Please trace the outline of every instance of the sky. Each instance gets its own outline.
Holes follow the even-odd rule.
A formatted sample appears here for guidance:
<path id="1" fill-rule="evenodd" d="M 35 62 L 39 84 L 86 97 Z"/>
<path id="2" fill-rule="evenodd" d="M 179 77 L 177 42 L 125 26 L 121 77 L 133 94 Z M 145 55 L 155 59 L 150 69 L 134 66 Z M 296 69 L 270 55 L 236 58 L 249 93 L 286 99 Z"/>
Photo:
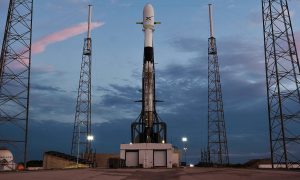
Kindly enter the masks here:
<path id="1" fill-rule="evenodd" d="M 237 163 L 242 163 L 255 158 L 266 158 L 270 157 L 264 60 L 263 41 L 263 31 L 261 15 L 261 0 L 255 0 L 247 1 L 243 0 L 171 0 L 47 0 L 34 0 L 31 91 L 30 99 L 29 144 L 29 159 L 41 159 L 45 151 L 53 150 L 70 153 L 83 42 L 86 35 L 86 28 L 88 4 L 93 4 L 92 42 L 93 46 L 92 75 L 92 130 L 95 137 L 93 144 L 98 153 L 118 153 L 120 143 L 130 143 L 130 124 L 139 116 L 141 105 L 133 101 L 141 99 L 141 84 L 143 56 L 143 37 L 142 26 L 134 24 L 142 19 L 142 13 L 144 5 L 149 2 L 154 6 L 156 21 L 162 21 L 162 25 L 157 25 L 154 36 L 154 46 L 156 66 L 156 85 L 157 99 L 165 101 L 158 104 L 157 110 L 162 120 L 166 122 L 168 127 L 168 141 L 177 147 L 182 148 L 181 137 L 186 136 L 188 140 L 188 147 L 187 157 L 190 162 L 198 162 L 200 158 L 200 153 L 207 145 L 207 42 L 209 35 L 208 4 L 213 3 L 214 31 L 217 40 L 229 154 L 230 162 Z M 294 0 L 289 0 L 293 26 L 298 47 L 300 36 L 300 15 L 297 11 L 300 7 L 300 1 Z M 0 0 L 0 42 L 2 42 L 8 4 L 8 0 Z"/>

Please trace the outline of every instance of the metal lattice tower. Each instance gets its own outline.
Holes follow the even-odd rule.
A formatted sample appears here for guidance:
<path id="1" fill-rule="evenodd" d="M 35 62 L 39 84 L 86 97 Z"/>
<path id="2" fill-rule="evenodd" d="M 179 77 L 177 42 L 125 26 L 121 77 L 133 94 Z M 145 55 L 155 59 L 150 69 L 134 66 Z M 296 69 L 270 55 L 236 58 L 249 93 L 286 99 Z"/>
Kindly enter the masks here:
<path id="1" fill-rule="evenodd" d="M 12 151 L 17 161 L 24 161 L 26 167 L 27 157 L 27 146 L 29 102 L 30 78 L 31 56 L 32 23 L 33 0 L 10 0 L 2 47 L 0 63 L 0 147 L 4 147 Z"/>
<path id="2" fill-rule="evenodd" d="M 262 12 L 263 16 L 264 38 L 265 58 L 266 76 L 266 80 L 268 100 L 269 127 L 271 152 L 272 168 L 290 168 L 295 167 L 300 168 L 300 156 L 299 152 L 300 146 L 300 105 L 299 82 L 299 63 L 295 41 L 292 27 L 287 0 L 262 0 Z"/>
<path id="3" fill-rule="evenodd" d="M 89 8 L 88 29 L 87 38 L 84 39 L 84 43 L 82 59 L 79 84 L 78 92 L 76 109 L 74 126 L 73 133 L 71 152 L 72 155 L 88 160 L 92 159 L 92 154 L 91 141 L 89 141 L 87 137 L 91 135 L 91 76 L 92 54 L 92 46 L 91 31 L 90 27 L 91 23 L 91 10 L 92 6 L 89 4 Z"/>
<path id="4" fill-rule="evenodd" d="M 201 158 L 200 162 L 204 165 L 208 165 L 209 163 L 209 158 L 208 160 L 209 155 L 207 149 L 205 148 L 206 149 L 201 149 Z"/>
<path id="5" fill-rule="evenodd" d="M 208 152 L 209 156 L 208 158 L 210 163 L 222 165 L 229 164 L 228 152 L 226 132 L 225 126 L 223 104 L 220 77 L 218 59 L 216 41 L 213 34 L 213 29 L 211 9 L 211 4 L 209 4 L 210 29 L 210 37 L 208 40 L 208 100 Z"/>

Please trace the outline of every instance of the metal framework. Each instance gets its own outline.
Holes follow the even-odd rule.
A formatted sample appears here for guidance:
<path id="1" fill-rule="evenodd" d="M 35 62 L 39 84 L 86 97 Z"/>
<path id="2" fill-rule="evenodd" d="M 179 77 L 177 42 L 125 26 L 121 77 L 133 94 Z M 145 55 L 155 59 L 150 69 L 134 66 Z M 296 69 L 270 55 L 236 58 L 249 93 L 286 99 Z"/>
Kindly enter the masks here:
<path id="1" fill-rule="evenodd" d="M 166 143 L 167 141 L 167 127 L 165 122 L 162 122 L 156 112 L 152 113 L 154 114 L 154 120 L 153 127 L 150 129 L 147 127 L 145 122 L 143 118 L 143 110 L 136 121 L 131 124 L 131 142 L 134 143 Z M 147 142 L 147 131 L 150 131 L 151 140 L 150 141 L 148 140 Z"/>
<path id="2" fill-rule="evenodd" d="M 265 58 L 266 78 L 268 101 L 269 129 L 270 133 L 270 142 L 271 154 L 272 168 L 300 168 L 300 156 L 299 152 L 300 146 L 300 105 L 299 82 L 299 61 L 294 37 L 289 10 L 287 0 L 262 0 L 262 13 L 263 17 L 264 39 Z"/>
<path id="3" fill-rule="evenodd" d="M 206 148 L 205 149 L 201 149 L 201 160 L 200 161 L 201 165 L 209 165 L 209 154 Z"/>
<path id="4" fill-rule="evenodd" d="M 222 95 L 221 85 L 217 51 L 216 40 L 213 35 L 211 8 L 211 5 L 209 5 L 210 27 L 210 37 L 208 40 L 208 100 L 208 153 L 209 157 L 208 158 L 210 163 L 215 164 L 222 165 L 229 164 L 227 141 L 225 124 L 224 115 Z"/>
<path id="5" fill-rule="evenodd" d="M 10 0 L 9 5 L 7 19 L 5 29 L 0 60 L 0 146 L 4 146 L 8 149 L 11 150 L 18 161 L 23 161 L 26 167 L 27 157 L 27 147 L 28 127 L 29 105 L 30 78 L 31 56 L 32 23 L 33 4 L 33 0 Z"/>
<path id="6" fill-rule="evenodd" d="M 92 156 L 91 140 L 88 139 L 88 136 L 91 136 L 91 77 L 92 55 L 92 40 L 90 36 L 91 11 L 91 5 L 89 5 L 89 16 L 88 31 L 87 38 L 84 39 L 84 43 L 83 50 L 81 67 L 79 84 L 77 100 L 73 133 L 71 152 L 72 155 L 78 158 L 86 159 L 91 160 Z"/>

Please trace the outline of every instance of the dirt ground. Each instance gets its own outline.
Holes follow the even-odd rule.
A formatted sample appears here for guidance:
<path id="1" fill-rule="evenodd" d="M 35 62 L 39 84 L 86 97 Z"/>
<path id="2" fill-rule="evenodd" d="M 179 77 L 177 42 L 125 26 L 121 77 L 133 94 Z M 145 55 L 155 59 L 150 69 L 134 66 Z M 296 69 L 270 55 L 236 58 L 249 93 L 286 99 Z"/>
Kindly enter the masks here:
<path id="1" fill-rule="evenodd" d="M 238 169 L 224 168 L 180 168 L 176 169 L 83 169 L 61 170 L 53 170 L 18 172 L 0 172 L 0 180 L 70 180 L 130 180 L 162 180 L 166 179 L 179 180 L 225 180 L 300 180 L 300 171 L 267 170 Z"/>

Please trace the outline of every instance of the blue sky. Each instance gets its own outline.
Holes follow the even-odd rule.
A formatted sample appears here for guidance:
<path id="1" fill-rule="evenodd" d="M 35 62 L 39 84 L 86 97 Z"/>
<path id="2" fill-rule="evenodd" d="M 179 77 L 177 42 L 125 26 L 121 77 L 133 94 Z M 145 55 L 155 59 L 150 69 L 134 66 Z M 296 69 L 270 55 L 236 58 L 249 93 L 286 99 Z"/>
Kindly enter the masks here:
<path id="1" fill-rule="evenodd" d="M 181 147 L 180 137 L 185 136 L 189 137 L 189 147 L 188 158 L 195 162 L 199 160 L 201 148 L 206 147 L 207 139 L 207 41 L 209 34 L 208 10 L 207 3 L 213 3 L 214 30 L 217 41 L 221 74 L 226 125 L 230 158 L 231 162 L 244 162 L 249 159 L 269 157 L 269 147 L 263 45 L 263 35 L 261 19 L 261 0 L 255 0 L 248 1 L 242 0 L 174 0 L 170 1 L 164 0 L 60 0 L 34 0 L 33 44 L 37 44 L 44 40 L 48 40 L 56 34 L 65 35 L 63 30 L 72 29 L 87 21 L 87 4 L 93 4 L 93 20 L 96 26 L 92 31 L 93 44 L 92 87 L 93 131 L 95 135 L 94 147 L 100 152 L 119 152 L 119 143 L 128 143 L 130 139 L 130 123 L 138 117 L 141 107 L 132 101 L 140 99 L 143 47 L 143 36 L 142 27 L 134 23 L 142 19 L 143 6 L 149 1 L 154 7 L 156 20 L 163 23 L 156 27 L 154 40 L 157 82 L 157 98 L 166 102 L 159 104 L 158 112 L 163 120 L 168 124 L 168 139 L 175 145 Z M 35 52 L 32 58 L 32 81 L 30 115 L 30 130 L 29 135 L 31 159 L 40 159 L 44 151 L 55 150 L 68 153 L 70 150 L 81 59 L 83 40 L 86 35 L 84 30 L 75 35 L 69 34 L 68 38 L 48 44 L 43 51 Z M 295 20 L 300 18 L 298 11 L 300 7 L 299 1 L 289 0 L 293 25 L 297 42 L 300 37 L 300 22 Z M 3 34 L 7 10 L 8 0 L 0 0 L 0 34 Z"/>

